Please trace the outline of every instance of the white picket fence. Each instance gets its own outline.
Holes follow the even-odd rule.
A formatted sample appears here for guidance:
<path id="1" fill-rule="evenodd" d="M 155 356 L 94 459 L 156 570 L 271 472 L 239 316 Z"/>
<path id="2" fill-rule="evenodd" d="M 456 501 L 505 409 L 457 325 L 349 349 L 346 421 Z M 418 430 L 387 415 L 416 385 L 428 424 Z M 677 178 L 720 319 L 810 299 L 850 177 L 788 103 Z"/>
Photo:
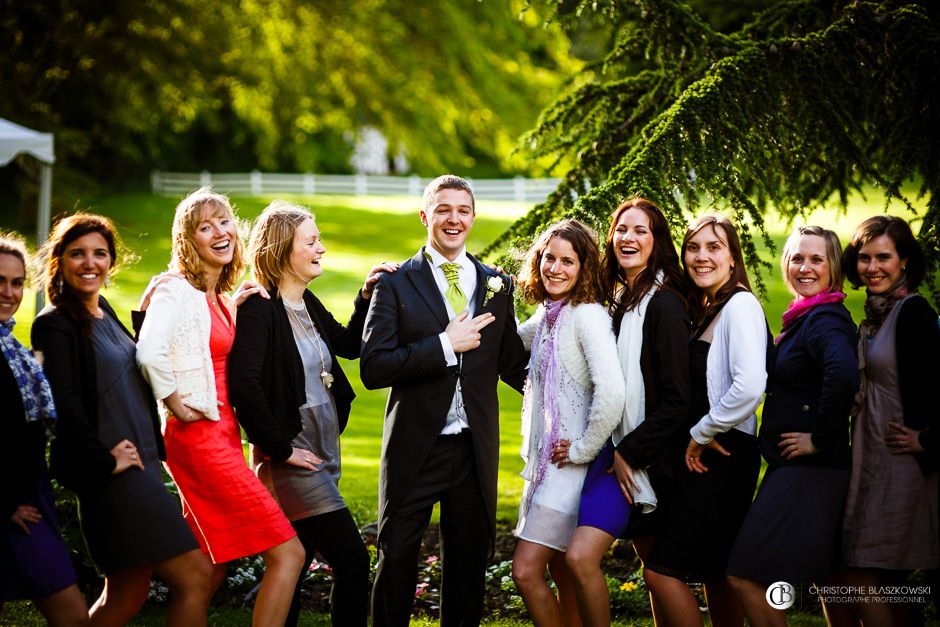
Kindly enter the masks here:
<path id="1" fill-rule="evenodd" d="M 210 185 L 221 193 L 254 196 L 284 194 L 312 195 L 321 194 L 420 196 L 431 179 L 414 176 L 407 177 L 368 175 L 337 175 L 264 173 L 257 171 L 246 173 L 188 173 L 153 171 L 151 175 L 152 193 L 179 196 L 203 186 Z M 525 202 L 541 202 L 556 188 L 561 180 L 555 178 L 535 179 L 517 177 L 510 179 L 469 179 L 477 199 L 510 200 Z"/>

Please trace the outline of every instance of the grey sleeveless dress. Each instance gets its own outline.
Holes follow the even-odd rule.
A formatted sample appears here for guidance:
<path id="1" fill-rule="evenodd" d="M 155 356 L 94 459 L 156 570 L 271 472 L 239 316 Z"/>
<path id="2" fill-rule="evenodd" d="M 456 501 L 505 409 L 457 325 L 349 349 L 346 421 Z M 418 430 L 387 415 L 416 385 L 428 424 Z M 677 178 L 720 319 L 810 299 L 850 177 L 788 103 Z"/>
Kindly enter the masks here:
<path id="1" fill-rule="evenodd" d="M 116 321 L 106 315 L 93 321 L 92 341 L 96 362 L 98 406 L 98 437 L 109 450 L 126 438 L 134 443 L 144 465 L 144 470 L 134 467 L 106 479 L 97 490 L 85 491 L 79 501 L 79 513 L 82 531 L 90 554 L 98 569 L 108 575 L 138 566 L 160 562 L 199 547 L 181 513 L 178 504 L 165 487 L 147 400 L 150 396 L 135 361 L 136 347 Z"/>
<path id="2" fill-rule="evenodd" d="M 936 568 L 940 559 L 940 540 L 938 530 L 938 472 L 925 476 L 912 455 L 892 455 L 885 441 L 889 421 L 902 422 L 903 415 L 896 356 L 896 329 L 899 312 L 908 297 L 896 304 L 874 337 L 859 340 L 867 343 L 865 376 L 867 380 L 865 402 L 854 422 L 852 449 L 852 465 L 843 526 L 843 562 L 850 567 L 907 570 Z"/>
<path id="3" fill-rule="evenodd" d="M 302 431 L 292 440 L 292 446 L 311 451 L 325 462 L 314 471 L 282 462 L 264 461 L 258 449 L 253 448 L 253 460 L 258 476 L 274 497 L 289 520 L 296 521 L 342 509 L 346 506 L 337 486 L 341 472 L 338 418 L 332 394 L 324 385 L 320 375 L 322 366 L 328 372 L 333 365 L 328 348 L 314 327 L 302 304 L 295 308 L 285 302 L 295 341 L 304 367 L 306 402 L 300 409 Z"/>

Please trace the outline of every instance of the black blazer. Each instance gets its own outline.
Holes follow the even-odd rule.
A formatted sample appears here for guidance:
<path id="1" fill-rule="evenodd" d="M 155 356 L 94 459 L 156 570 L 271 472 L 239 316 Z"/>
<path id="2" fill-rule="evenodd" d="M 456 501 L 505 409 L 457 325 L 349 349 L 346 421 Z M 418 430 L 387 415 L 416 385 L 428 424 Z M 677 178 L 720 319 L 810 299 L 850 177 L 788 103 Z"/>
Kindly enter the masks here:
<path id="1" fill-rule="evenodd" d="M 851 462 L 849 443 L 849 416 L 855 394 L 859 386 L 856 328 L 848 311 L 842 303 L 830 303 L 817 306 L 793 323 L 774 351 L 774 361 L 762 414 L 759 436 L 761 453 L 771 467 L 798 465 L 849 469 Z M 809 433 L 818 453 L 784 460 L 779 449 L 780 435 L 788 432 Z"/>
<path id="2" fill-rule="evenodd" d="M 60 484 L 78 493 L 93 488 L 110 476 L 117 462 L 98 436 L 98 402 L 95 353 L 90 338 L 82 338 L 77 323 L 55 306 L 47 306 L 33 322 L 31 333 L 32 348 L 43 353 L 43 368 L 52 390 L 58 417 L 56 429 L 57 436 L 51 446 L 51 472 Z M 150 410 L 155 439 L 160 459 L 165 459 L 165 452 L 155 400 L 146 385 L 148 397 L 145 404 Z M 128 337 L 133 339 L 104 298 L 99 295 L 99 307 L 119 324 Z"/>
<path id="3" fill-rule="evenodd" d="M 896 353 L 899 384 L 903 409 L 903 425 L 916 430 L 923 430 L 920 440 L 927 452 L 913 455 L 926 475 L 940 468 L 940 458 L 934 445 L 940 425 L 940 413 L 937 409 L 937 392 L 935 388 L 940 380 L 940 331 L 938 327 L 937 313 L 924 297 L 916 295 L 903 303 L 897 319 L 896 336 Z"/>
<path id="4" fill-rule="evenodd" d="M 272 290 L 270 300 L 252 294 L 238 309 L 235 340 L 227 362 L 227 377 L 230 401 L 235 409 L 238 421 L 244 428 L 249 440 L 274 461 L 285 461 L 292 453 L 291 441 L 302 429 L 299 407 L 306 403 L 305 377 L 319 374 L 305 372 L 284 305 L 276 290 Z M 357 294 L 354 304 L 354 311 L 346 327 L 338 322 L 313 293 L 305 289 L 303 299 L 311 318 L 327 345 L 332 361 L 331 373 L 334 378 L 331 388 L 337 411 L 340 433 L 345 429 L 355 393 L 335 356 L 354 359 L 360 356 L 362 330 L 369 302 Z"/>
<path id="5" fill-rule="evenodd" d="M 617 450 L 632 467 L 648 469 L 654 488 L 660 487 L 661 480 L 672 476 L 675 463 L 673 442 L 688 416 L 690 391 L 689 372 L 689 353 L 690 321 L 685 302 L 675 291 L 660 288 L 650 300 L 643 323 L 643 341 L 640 358 L 645 394 L 645 420 L 618 444 Z M 614 329 L 618 337 L 623 314 L 615 315 Z M 689 435 L 683 433 L 682 441 L 683 451 Z"/>
<path id="6" fill-rule="evenodd" d="M 27 502 L 36 492 L 39 478 L 45 466 L 45 427 L 41 421 L 30 422 L 26 420 L 21 393 L 6 359 L 0 358 L 0 405 L 0 440 L 3 444 L 0 448 L 0 476 L 4 477 L 0 483 L 0 520 L 6 521 L 11 516 L 18 506 Z"/>
<path id="7" fill-rule="evenodd" d="M 391 386 L 386 409 L 379 486 L 379 535 L 389 516 L 411 488 L 445 423 L 457 384 L 457 369 L 448 369 L 439 337 L 449 322 L 444 302 L 422 248 L 414 257 L 404 262 L 397 272 L 381 275 L 373 293 L 365 326 L 360 372 L 365 388 L 373 389 Z M 473 296 L 476 315 L 491 312 L 497 319 L 481 331 L 481 346 L 459 356 L 462 362 L 460 374 L 467 418 L 470 425 L 479 484 L 490 521 L 490 539 L 494 538 L 499 446 L 498 378 L 521 392 L 527 373 L 528 355 L 516 330 L 511 282 L 468 255 L 476 268 L 477 288 Z M 500 276 L 503 288 L 484 304 L 487 279 Z"/>

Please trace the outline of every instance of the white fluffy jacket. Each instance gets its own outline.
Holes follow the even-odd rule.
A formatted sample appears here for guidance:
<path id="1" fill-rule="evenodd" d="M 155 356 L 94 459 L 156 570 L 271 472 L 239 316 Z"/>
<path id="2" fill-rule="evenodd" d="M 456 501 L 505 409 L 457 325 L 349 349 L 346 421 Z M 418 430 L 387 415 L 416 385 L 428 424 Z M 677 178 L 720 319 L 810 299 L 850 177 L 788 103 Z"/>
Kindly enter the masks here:
<path id="1" fill-rule="evenodd" d="M 699 444 L 705 445 L 712 441 L 716 435 L 734 428 L 752 435 L 757 432 L 757 420 L 755 412 L 761 401 L 767 380 L 766 357 L 768 338 L 767 323 L 761 306 L 753 294 L 749 292 L 739 292 L 731 297 L 722 310 L 714 328 L 711 346 L 708 353 L 706 379 L 710 410 L 690 430 L 691 437 Z"/>
<path id="2" fill-rule="evenodd" d="M 210 311 L 205 292 L 195 289 L 186 279 L 172 278 L 158 285 L 151 299 L 137 344 L 137 361 L 145 378 L 151 386 L 157 399 L 164 399 L 176 390 L 186 405 L 202 412 L 211 420 L 219 421 L 215 379 L 209 344 L 211 329 Z M 169 416 L 166 409 L 161 403 L 161 410 L 164 420 Z"/>
<path id="3" fill-rule="evenodd" d="M 590 404 L 588 423 L 581 437 L 571 443 L 569 455 L 572 462 L 582 464 L 592 461 L 610 437 L 615 427 L 620 424 L 624 405 L 624 388 L 610 316 L 604 307 L 598 304 L 582 304 L 565 308 L 560 316 L 556 347 L 559 364 L 578 385 L 578 389 L 558 391 L 566 400 L 581 405 Z M 539 436 L 542 431 L 542 417 L 523 410 L 523 455 L 529 464 L 538 459 Z M 534 315 L 519 327 L 518 331 L 527 349 L 531 349 L 538 328 L 544 318 L 545 306 L 539 306 Z M 541 403 L 525 402 L 524 409 Z M 560 407 L 571 406 L 560 403 Z"/>

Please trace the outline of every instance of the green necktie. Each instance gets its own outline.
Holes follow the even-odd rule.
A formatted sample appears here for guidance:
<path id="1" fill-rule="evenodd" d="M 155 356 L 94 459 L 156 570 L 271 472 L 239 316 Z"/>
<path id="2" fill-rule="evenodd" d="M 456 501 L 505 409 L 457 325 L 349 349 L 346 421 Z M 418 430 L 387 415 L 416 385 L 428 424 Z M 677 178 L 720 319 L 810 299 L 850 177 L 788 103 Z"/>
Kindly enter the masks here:
<path id="1" fill-rule="evenodd" d="M 440 267 L 443 271 L 448 282 L 448 286 L 444 295 L 456 314 L 460 314 L 467 306 L 467 299 L 459 284 L 459 274 L 460 264 L 451 262 L 441 263 Z"/>

